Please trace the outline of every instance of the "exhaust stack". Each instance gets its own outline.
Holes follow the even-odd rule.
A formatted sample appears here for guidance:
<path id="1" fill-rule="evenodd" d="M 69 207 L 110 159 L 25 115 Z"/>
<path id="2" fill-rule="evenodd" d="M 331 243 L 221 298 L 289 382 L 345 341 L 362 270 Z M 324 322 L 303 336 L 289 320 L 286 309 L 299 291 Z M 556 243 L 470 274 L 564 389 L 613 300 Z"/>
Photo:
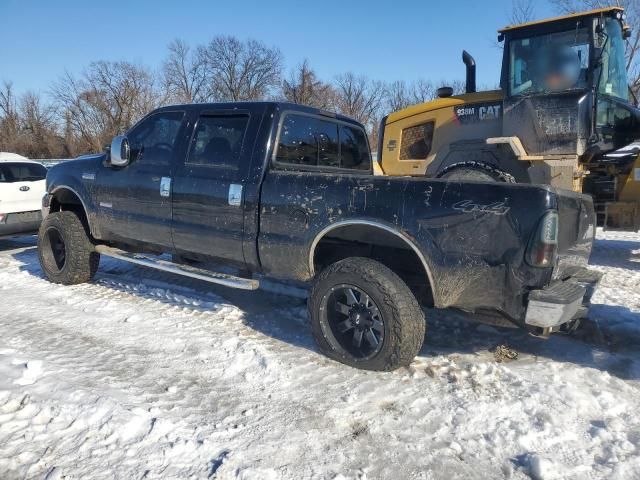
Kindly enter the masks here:
<path id="1" fill-rule="evenodd" d="M 476 64 L 474 58 L 465 50 L 463 50 L 462 55 L 462 59 L 466 67 L 466 93 L 472 93 L 476 92 Z"/>

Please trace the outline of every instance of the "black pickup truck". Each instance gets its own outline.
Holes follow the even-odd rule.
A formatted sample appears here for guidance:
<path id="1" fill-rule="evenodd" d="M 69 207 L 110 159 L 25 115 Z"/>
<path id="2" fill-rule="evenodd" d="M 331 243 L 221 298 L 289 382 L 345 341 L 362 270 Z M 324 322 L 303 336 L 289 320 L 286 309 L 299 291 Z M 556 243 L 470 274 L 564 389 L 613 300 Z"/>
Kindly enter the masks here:
<path id="1" fill-rule="evenodd" d="M 594 235 L 594 211 L 590 197 L 545 186 L 374 176 L 367 138 L 362 125 L 346 117 L 298 105 L 274 102 L 255 102 L 169 106 L 153 111 L 123 136 L 116 137 L 107 153 L 84 157 L 55 166 L 49 171 L 38 246 L 41 267 L 52 282 L 71 284 L 89 281 L 95 275 L 101 254 L 237 288 L 256 289 L 264 276 L 311 283 L 308 305 L 313 334 L 323 352 L 344 363 L 366 369 L 389 370 L 410 363 L 423 344 L 425 329 L 423 305 L 495 314 L 540 336 L 574 324 L 583 315 L 599 276 L 586 268 Z M 237 269 L 233 275 L 219 273 L 203 267 L 213 262 Z"/>

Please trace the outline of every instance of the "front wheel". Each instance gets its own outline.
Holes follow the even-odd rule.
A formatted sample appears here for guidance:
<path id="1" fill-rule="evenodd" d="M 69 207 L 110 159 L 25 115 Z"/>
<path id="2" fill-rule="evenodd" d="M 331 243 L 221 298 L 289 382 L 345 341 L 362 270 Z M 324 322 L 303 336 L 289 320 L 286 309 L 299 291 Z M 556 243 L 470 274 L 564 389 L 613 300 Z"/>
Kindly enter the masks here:
<path id="1" fill-rule="evenodd" d="M 383 264 L 367 258 L 352 257 L 337 262 L 326 268 L 315 281 L 308 303 L 313 335 L 321 350 L 330 357 L 353 367 L 371 370 L 392 370 L 409 364 L 419 352 L 424 340 L 426 325 L 424 314 L 411 290 L 397 275 Z"/>
<path id="2" fill-rule="evenodd" d="M 39 230 L 38 243 L 38 254 L 41 267 L 49 280 L 53 282 L 68 285 L 83 283 L 89 281 L 97 271 L 100 256 L 94 249 L 83 224 L 77 214 L 71 211 L 61 211 L 49 214 L 43 221 Z"/>

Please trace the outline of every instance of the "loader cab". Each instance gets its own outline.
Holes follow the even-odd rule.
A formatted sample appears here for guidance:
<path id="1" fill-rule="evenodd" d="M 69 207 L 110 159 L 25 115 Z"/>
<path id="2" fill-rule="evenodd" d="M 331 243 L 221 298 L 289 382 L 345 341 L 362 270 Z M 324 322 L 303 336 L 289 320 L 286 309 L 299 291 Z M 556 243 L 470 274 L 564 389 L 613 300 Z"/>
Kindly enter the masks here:
<path id="1" fill-rule="evenodd" d="M 541 21 L 506 27 L 499 32 L 499 40 L 504 41 L 501 87 L 505 95 L 504 135 L 519 137 L 529 154 L 549 156 L 581 156 L 596 144 L 599 150 L 610 150 L 623 143 L 638 129 L 638 110 L 630 104 L 625 57 L 625 42 L 630 30 L 625 26 L 623 8 L 611 7 Z"/>

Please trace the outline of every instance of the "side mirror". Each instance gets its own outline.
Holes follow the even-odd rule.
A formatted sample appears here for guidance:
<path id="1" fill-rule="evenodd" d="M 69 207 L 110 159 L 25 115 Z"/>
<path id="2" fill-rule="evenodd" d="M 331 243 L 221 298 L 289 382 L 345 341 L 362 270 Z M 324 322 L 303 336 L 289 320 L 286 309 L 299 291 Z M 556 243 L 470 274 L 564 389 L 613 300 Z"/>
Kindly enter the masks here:
<path id="1" fill-rule="evenodd" d="M 130 146 L 128 140 L 126 136 L 116 136 L 112 141 L 110 149 L 110 161 L 111 165 L 119 167 L 123 167 L 128 165 L 130 161 Z"/>

